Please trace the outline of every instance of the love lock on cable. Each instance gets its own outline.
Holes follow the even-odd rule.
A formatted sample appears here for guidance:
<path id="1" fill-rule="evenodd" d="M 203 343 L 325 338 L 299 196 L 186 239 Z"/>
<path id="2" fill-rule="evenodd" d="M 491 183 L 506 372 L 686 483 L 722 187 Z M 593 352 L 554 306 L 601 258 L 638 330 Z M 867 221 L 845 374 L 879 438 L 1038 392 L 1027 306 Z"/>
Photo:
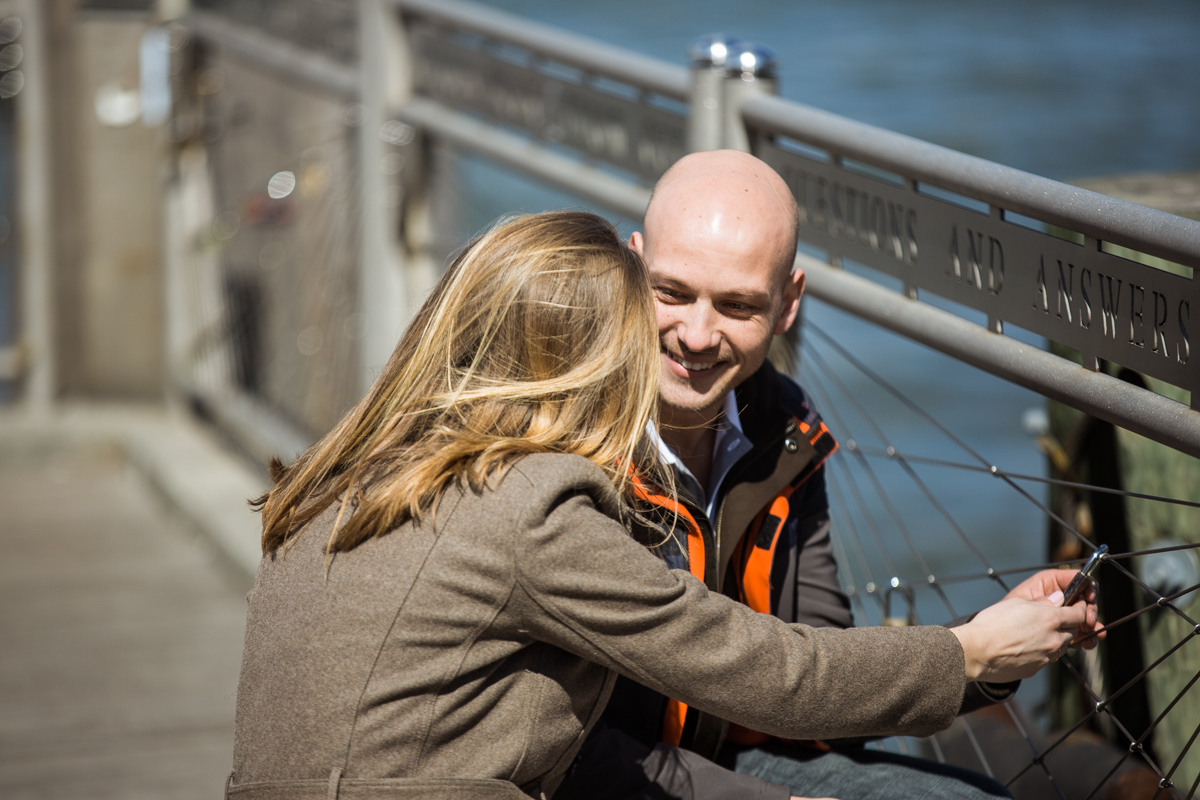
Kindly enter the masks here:
<path id="1" fill-rule="evenodd" d="M 892 627 L 903 627 L 916 625 L 915 600 L 911 586 L 894 585 L 885 592 L 883 600 L 883 616 L 882 625 Z M 894 616 L 892 612 L 892 594 L 898 591 L 904 599 L 907 610 L 907 616 Z"/>

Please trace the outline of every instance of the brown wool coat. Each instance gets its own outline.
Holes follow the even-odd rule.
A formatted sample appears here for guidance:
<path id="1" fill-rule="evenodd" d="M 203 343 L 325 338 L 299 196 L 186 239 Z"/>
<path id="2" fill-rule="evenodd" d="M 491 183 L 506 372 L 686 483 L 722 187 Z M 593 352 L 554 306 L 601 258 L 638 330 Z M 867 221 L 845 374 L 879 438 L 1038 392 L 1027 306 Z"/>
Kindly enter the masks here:
<path id="1" fill-rule="evenodd" d="M 234 765 L 226 796 L 236 798 L 512 798 L 552 796 L 606 702 L 617 672 L 722 718 L 782 737 L 818 738 L 897 733 L 921 736 L 949 726 L 959 708 L 964 684 L 962 651 L 954 635 L 942 627 L 835 630 L 792 626 L 714 593 L 685 572 L 669 570 L 615 522 L 618 498 L 600 470 L 579 456 L 540 455 L 523 458 L 494 489 L 478 494 L 453 490 L 441 501 L 434 524 L 406 525 L 334 558 L 325 577 L 323 555 L 336 513 L 329 509 L 304 531 L 284 556 L 265 556 L 249 600 L 248 626 L 238 695 Z"/>

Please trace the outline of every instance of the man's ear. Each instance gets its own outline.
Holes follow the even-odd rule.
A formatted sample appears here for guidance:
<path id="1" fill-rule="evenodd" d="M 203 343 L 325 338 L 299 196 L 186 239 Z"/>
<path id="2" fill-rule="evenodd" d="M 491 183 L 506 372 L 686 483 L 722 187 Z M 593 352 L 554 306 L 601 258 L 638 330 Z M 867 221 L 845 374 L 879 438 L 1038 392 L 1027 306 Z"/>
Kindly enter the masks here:
<path id="1" fill-rule="evenodd" d="M 783 307 L 775 331 L 775 335 L 782 335 L 791 327 L 799 310 L 800 300 L 804 289 L 806 277 L 802 269 L 797 266 L 789 275 L 784 286 L 783 301 Z"/>
<path id="2" fill-rule="evenodd" d="M 629 241 L 629 247 L 640 256 L 644 257 L 644 241 L 641 232 L 635 231 L 631 235 Z"/>

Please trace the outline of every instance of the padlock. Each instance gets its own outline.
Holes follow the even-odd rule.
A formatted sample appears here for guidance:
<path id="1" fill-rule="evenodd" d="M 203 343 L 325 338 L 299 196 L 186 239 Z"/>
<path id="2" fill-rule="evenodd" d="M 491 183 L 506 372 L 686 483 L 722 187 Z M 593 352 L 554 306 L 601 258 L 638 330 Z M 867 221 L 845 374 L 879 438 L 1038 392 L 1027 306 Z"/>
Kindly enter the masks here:
<path id="1" fill-rule="evenodd" d="M 901 627 L 912 626 L 916 624 L 915 603 L 911 586 L 894 585 L 886 591 L 883 597 L 883 615 L 882 626 Z M 907 608 L 907 616 L 892 616 L 892 594 L 898 590 L 904 598 Z"/>

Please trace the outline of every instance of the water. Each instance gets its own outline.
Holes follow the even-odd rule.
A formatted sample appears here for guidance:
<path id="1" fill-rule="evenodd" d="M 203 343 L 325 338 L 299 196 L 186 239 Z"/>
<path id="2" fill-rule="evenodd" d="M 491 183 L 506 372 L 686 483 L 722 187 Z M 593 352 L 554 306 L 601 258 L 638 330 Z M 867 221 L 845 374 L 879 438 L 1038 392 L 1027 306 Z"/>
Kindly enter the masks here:
<path id="1" fill-rule="evenodd" d="M 1002 3 L 958 3 L 951 0 L 814 2 L 774 0 L 635 2 L 631 0 L 562 3 L 549 0 L 488 0 L 489 5 L 669 61 L 684 64 L 687 45 L 700 34 L 720 31 L 767 43 L 779 53 L 781 95 L 800 102 L 1058 180 L 1130 171 L 1200 169 L 1200 107 L 1196 89 L 1200 73 L 1200 5 L 1193 0 L 1154 0 L 1138 4 L 1108 0 L 1012 0 Z"/>
<path id="2" fill-rule="evenodd" d="M 542 0 L 488 0 L 494 7 L 682 65 L 688 43 L 704 33 L 723 32 L 766 43 L 779 53 L 781 95 L 803 103 L 1040 175 L 1064 181 L 1135 171 L 1200 170 L 1200 2 L 1171 0 L 1138 4 L 1090 0 L 1029 0 L 984 4 L 931 0 L 901 3 L 872 0 L 826 3 L 775 0 L 571 3 Z M 834 336 L 991 463 L 1017 473 L 1045 475 L 1044 459 L 1020 424 L 1024 411 L 1045 404 L 1041 397 L 816 303 L 808 302 L 806 319 Z M 889 501 L 885 503 L 845 448 L 833 473 L 847 499 L 848 514 L 835 507 L 835 523 L 846 547 L 842 580 L 861 589 L 869 579 L 882 586 L 892 574 L 920 586 L 929 570 L 938 576 L 979 574 L 985 567 L 922 493 L 894 463 L 870 459 Z M 1037 564 L 1045 559 L 1046 517 L 1035 504 L 990 475 L 936 467 L 916 468 L 952 517 L 996 568 Z M 465 234 L 504 212 L 586 205 L 578 199 L 522 181 L 501 169 L 467 158 L 457 192 Z M 865 405 L 899 451 L 975 464 L 961 448 L 817 343 L 854 398 Z M 802 373 L 839 438 L 880 444 L 831 377 L 821 373 L 810 356 Z M 955 612 L 962 613 L 997 599 L 1002 591 L 988 580 L 975 580 L 948 589 Z M 932 592 L 918 591 L 917 612 L 924 621 L 945 621 L 951 613 Z M 857 504 L 844 475 L 851 466 L 868 500 Z M 860 621 L 876 622 L 880 604 L 869 600 Z M 1035 682 L 1021 693 L 1028 705 L 1045 689 Z M 1044 502 L 1048 492 L 1036 484 L 1024 484 L 1035 500 Z M 914 541 L 919 557 L 905 543 L 905 532 Z M 855 533 L 866 557 L 857 558 Z M 892 519 L 888 502 L 903 522 Z"/>

